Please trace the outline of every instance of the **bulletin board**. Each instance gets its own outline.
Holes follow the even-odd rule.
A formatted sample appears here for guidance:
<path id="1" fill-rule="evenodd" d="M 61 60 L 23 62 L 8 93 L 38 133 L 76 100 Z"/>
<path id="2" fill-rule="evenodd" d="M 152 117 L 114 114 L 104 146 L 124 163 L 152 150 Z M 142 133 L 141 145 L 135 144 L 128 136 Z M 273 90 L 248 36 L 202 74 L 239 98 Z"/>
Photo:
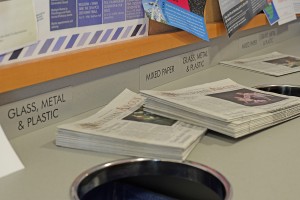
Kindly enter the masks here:
<path id="1" fill-rule="evenodd" d="M 11 52 L 0 55 L 0 66 L 6 64 L 28 60 L 84 48 L 88 47 L 99 46 L 119 41 L 128 40 L 134 38 L 144 37 L 148 35 L 148 20 L 145 16 L 141 0 L 34 0 L 37 19 L 38 33 L 38 41 L 32 45 L 17 49 Z"/>

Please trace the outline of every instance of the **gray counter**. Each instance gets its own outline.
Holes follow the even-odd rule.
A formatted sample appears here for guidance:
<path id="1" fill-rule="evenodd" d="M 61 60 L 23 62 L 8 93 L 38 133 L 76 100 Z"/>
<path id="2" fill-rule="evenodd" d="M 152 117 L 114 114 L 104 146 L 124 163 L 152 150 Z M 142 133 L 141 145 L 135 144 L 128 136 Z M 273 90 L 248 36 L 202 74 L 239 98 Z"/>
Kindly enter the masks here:
<path id="1" fill-rule="evenodd" d="M 206 135 L 191 153 L 187 159 L 207 165 L 221 172 L 231 183 L 233 190 L 233 200 L 292 200 L 299 199 L 300 193 L 300 172 L 297 172 L 300 168 L 300 136 L 299 132 L 300 126 L 300 117 L 284 123 L 236 140 L 216 133 L 210 132 Z M 96 165 L 126 157 L 58 147 L 54 145 L 57 123 L 50 126 L 11 140 L 12 145 L 24 164 L 25 169 L 0 179 L 0 199 L 11 200 L 21 199 L 26 200 L 68 200 L 70 186 L 74 179 L 83 171 Z M 175 89 L 222 79 L 229 78 L 239 83 L 249 86 L 264 84 L 300 84 L 300 73 L 296 73 L 279 77 L 268 76 L 239 69 L 217 65 L 201 72 L 158 87 L 157 89 Z M 251 54 L 251 56 L 269 52 L 276 50 L 285 53 L 300 56 L 300 36 Z M 59 123 L 59 124 L 83 118 L 92 114 L 98 110 L 97 109 Z"/>

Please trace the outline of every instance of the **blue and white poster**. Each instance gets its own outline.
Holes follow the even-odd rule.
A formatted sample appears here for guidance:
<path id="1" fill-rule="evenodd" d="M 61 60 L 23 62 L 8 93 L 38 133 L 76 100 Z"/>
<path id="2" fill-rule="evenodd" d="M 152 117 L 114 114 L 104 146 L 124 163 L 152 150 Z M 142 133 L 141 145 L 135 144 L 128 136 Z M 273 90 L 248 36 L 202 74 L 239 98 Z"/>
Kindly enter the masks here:
<path id="1" fill-rule="evenodd" d="M 197 36 L 198 37 L 204 40 L 209 41 L 208 35 L 204 18 L 204 11 L 206 0 L 143 0 L 143 4 L 146 14 L 149 19 L 153 20 L 173 26 L 179 28 Z"/>
<path id="2" fill-rule="evenodd" d="M 267 0 L 268 4 L 263 11 L 264 11 L 265 14 L 268 20 L 270 25 L 272 25 L 276 23 L 277 21 L 278 23 L 279 18 L 278 14 L 274 5 L 272 1 L 273 0 Z"/>

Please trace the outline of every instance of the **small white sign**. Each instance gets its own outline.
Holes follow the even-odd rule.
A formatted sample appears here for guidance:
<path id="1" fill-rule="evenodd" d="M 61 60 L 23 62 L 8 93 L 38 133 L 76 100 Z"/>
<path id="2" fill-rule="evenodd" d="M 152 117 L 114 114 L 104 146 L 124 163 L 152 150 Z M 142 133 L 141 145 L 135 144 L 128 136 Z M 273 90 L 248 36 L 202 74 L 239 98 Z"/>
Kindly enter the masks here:
<path id="1" fill-rule="evenodd" d="M 0 124 L 0 161 L 1 165 L 0 170 L 0 178 L 15 172 L 20 170 L 25 168 L 24 167 L 24 166 L 18 157 L 7 138 Z"/>
<path id="2" fill-rule="evenodd" d="M 13 103 L 5 105 L 0 108 L 0 122 L 3 126 L 3 128 L 6 132 L 9 139 L 44 127 L 54 123 L 58 122 L 71 116 L 72 97 L 71 87 L 67 87 L 62 89 L 40 95 Z"/>
<path id="3" fill-rule="evenodd" d="M 276 43 L 277 43 L 278 31 L 277 29 L 270 29 L 272 30 L 265 31 L 258 34 L 259 35 L 259 39 L 260 45 L 261 45 L 263 49 L 264 48 L 271 46 Z"/>
<path id="4" fill-rule="evenodd" d="M 260 33 L 255 34 L 240 38 L 239 41 L 239 56 L 242 56 L 247 54 L 258 50 L 264 48 L 268 47 L 276 43 L 277 42 L 278 30 L 275 28 L 270 30 L 260 32 Z"/>
<path id="5" fill-rule="evenodd" d="M 186 54 L 179 56 L 181 59 L 181 64 L 184 66 L 180 69 L 183 70 L 181 73 L 186 75 L 185 76 L 193 74 L 202 70 L 205 68 L 209 67 L 210 63 L 210 58 L 209 47 L 205 48 L 190 52 Z"/>

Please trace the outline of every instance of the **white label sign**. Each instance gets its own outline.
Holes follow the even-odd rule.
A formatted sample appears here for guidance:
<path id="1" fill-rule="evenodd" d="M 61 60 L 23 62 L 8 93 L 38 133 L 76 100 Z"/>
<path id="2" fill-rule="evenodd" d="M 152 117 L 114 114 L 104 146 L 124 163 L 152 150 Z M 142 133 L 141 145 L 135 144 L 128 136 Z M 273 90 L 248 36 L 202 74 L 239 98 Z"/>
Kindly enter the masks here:
<path id="1" fill-rule="evenodd" d="M 262 47 L 265 48 L 271 46 L 277 42 L 277 37 L 278 33 L 277 29 L 273 29 L 271 30 L 270 30 L 259 33 L 259 40 Z"/>
<path id="2" fill-rule="evenodd" d="M 203 48 L 205 49 L 202 49 L 185 54 L 182 56 L 181 57 L 182 64 L 184 65 L 184 72 L 188 75 L 198 72 L 209 66 L 210 62 L 209 49 L 207 48 Z"/>
<path id="3" fill-rule="evenodd" d="M 71 108 L 72 94 L 70 88 L 66 88 L 31 98 L 23 100 L 0 107 L 1 115 L 1 122 L 9 138 L 41 128 L 53 123 L 57 122 L 71 116 Z"/>
<path id="4" fill-rule="evenodd" d="M 248 53 L 250 53 L 260 49 L 268 47 L 276 43 L 277 41 L 277 37 L 278 33 L 277 32 L 277 28 L 265 31 L 255 34 L 244 37 L 239 39 L 239 56 L 242 56 Z"/>

